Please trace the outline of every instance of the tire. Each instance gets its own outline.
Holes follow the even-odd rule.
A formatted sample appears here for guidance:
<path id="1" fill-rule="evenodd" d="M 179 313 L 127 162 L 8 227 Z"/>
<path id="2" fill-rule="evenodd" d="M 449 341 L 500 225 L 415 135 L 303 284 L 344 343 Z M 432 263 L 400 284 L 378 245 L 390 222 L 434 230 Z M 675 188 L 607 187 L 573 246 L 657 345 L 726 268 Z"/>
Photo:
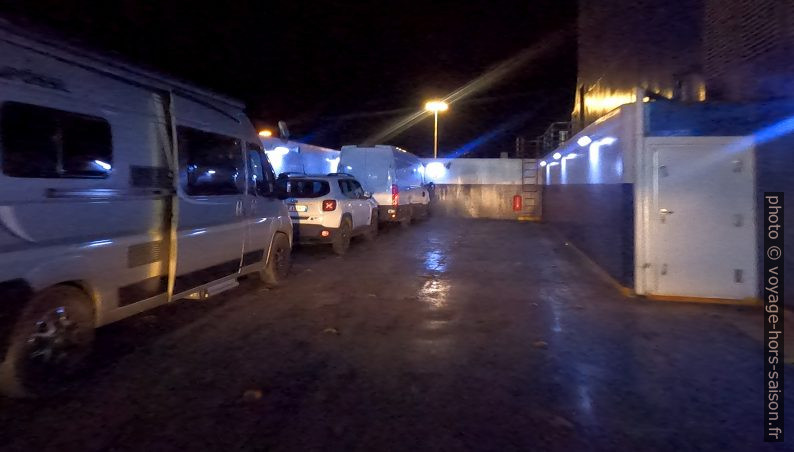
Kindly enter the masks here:
<path id="1" fill-rule="evenodd" d="M 270 252 L 264 269 L 260 271 L 260 278 L 268 288 L 274 288 L 282 286 L 287 279 L 291 265 L 291 249 L 289 241 L 286 235 L 282 233 L 276 233 L 274 237 Z"/>
<path id="2" fill-rule="evenodd" d="M 370 226 L 368 230 L 364 235 L 364 238 L 368 241 L 373 241 L 377 238 L 379 231 L 378 213 L 377 210 L 373 210 L 370 222 Z"/>
<path id="3" fill-rule="evenodd" d="M 401 227 L 404 228 L 408 228 L 412 222 L 412 218 L 413 214 L 412 209 L 409 208 L 408 212 L 409 212 L 407 216 L 403 218 L 399 221 Z"/>
<path id="4" fill-rule="evenodd" d="M 421 221 L 422 221 L 426 220 L 429 216 L 429 206 L 426 204 L 418 204 L 416 208 L 417 211 L 418 209 L 418 213 L 416 216 L 416 220 Z"/>
<path id="5" fill-rule="evenodd" d="M 349 247 L 351 238 L 352 231 L 352 227 L 349 218 L 344 218 L 337 234 L 332 244 L 332 248 L 334 253 L 338 255 L 344 255 L 347 251 Z"/>
<path id="6" fill-rule="evenodd" d="M 50 288 L 36 295 L 28 302 L 12 330 L 8 350 L 4 361 L 0 366 L 0 393 L 13 397 L 38 397 L 50 395 L 56 392 L 64 382 L 75 375 L 82 369 L 91 350 L 95 332 L 94 310 L 91 299 L 78 287 L 62 285 Z"/>

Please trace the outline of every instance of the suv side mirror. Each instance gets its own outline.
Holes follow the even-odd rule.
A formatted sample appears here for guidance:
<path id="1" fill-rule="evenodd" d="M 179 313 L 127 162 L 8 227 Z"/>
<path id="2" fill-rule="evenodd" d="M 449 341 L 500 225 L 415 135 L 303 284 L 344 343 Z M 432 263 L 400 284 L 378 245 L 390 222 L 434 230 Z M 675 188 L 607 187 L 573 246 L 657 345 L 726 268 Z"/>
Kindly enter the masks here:
<path id="1" fill-rule="evenodd" d="M 270 196 L 277 199 L 282 200 L 288 198 L 288 194 L 286 188 L 284 184 L 276 183 L 270 183 L 270 187 L 273 189 L 270 193 Z"/>
<path id="2" fill-rule="evenodd" d="M 363 194 L 363 198 L 366 199 L 371 199 L 372 197 L 372 193 L 365 191 Z"/>

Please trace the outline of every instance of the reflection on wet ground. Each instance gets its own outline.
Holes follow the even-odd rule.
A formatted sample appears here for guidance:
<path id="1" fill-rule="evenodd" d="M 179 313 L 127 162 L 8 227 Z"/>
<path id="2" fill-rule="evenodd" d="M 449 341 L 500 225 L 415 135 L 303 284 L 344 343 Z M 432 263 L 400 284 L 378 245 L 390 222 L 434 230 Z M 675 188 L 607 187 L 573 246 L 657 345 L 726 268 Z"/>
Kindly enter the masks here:
<path id="1" fill-rule="evenodd" d="M 31 402 L 0 401 L 0 450 L 498 450 L 761 450 L 761 344 L 753 336 L 761 324 L 757 309 L 655 302 L 622 298 L 555 239 L 543 224 L 433 219 L 408 228 L 385 230 L 372 245 L 357 241 L 342 259 L 321 248 L 298 249 L 292 278 L 288 287 L 270 292 L 248 280 L 235 290 L 205 302 L 180 302 L 100 330 L 101 342 L 91 372 L 55 399 Z M 794 373 L 788 368 L 787 385 Z"/>
<path id="2" fill-rule="evenodd" d="M 446 269 L 446 261 L 447 255 L 441 249 L 435 248 L 427 251 L 424 256 L 425 258 L 425 267 L 428 271 L 439 272 L 444 272 Z"/>
<path id="3" fill-rule="evenodd" d="M 443 280 L 430 279 L 424 282 L 418 293 L 418 297 L 420 301 L 435 309 L 443 308 L 447 303 L 447 298 L 450 288 L 448 283 Z"/>

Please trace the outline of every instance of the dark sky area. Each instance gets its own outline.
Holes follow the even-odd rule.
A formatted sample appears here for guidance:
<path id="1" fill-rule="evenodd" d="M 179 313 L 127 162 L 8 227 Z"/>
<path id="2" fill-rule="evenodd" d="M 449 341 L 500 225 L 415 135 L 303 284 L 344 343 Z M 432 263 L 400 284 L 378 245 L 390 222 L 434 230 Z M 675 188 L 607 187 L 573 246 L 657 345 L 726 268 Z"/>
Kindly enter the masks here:
<path id="1" fill-rule="evenodd" d="M 575 0 L 466 1 L 332 1 L 326 0 L 275 2 L 237 0 L 208 2 L 123 0 L 102 2 L 82 0 L 3 1 L 1 11 L 12 19 L 20 19 L 61 32 L 100 50 L 116 52 L 127 59 L 243 100 L 255 125 L 273 127 L 279 119 L 288 122 L 293 138 L 331 147 L 358 144 L 407 115 L 420 111 L 427 98 L 444 96 L 527 48 L 539 49 L 526 62 L 476 92 L 454 103 L 441 118 L 441 155 L 462 149 L 470 156 L 498 156 L 500 151 L 512 151 L 515 135 L 538 136 L 550 122 L 570 117 L 576 75 Z M 387 139 L 390 144 L 399 145 L 419 155 L 432 155 L 432 116 Z M 560 45 L 550 45 L 549 35 L 567 31 Z"/>

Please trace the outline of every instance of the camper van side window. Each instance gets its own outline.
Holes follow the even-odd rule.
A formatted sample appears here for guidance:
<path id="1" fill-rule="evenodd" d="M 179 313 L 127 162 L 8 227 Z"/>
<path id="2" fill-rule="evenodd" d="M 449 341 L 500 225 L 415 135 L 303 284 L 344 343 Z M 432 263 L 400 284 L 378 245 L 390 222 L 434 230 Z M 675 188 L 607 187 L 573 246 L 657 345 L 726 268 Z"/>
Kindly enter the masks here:
<path id="1" fill-rule="evenodd" d="M 212 196 L 241 194 L 245 185 L 245 171 L 240 140 L 230 137 L 187 127 L 179 126 L 177 130 L 181 172 L 180 179 L 182 187 L 189 196 Z"/>
<path id="2" fill-rule="evenodd" d="M 0 140 L 2 144 L 2 170 L 4 174 L 14 177 L 37 178 L 107 178 L 112 168 L 112 145 L 110 125 L 106 120 L 98 117 L 16 102 L 5 102 L 0 109 Z"/>
<path id="3" fill-rule="evenodd" d="M 266 158 L 260 147 L 248 142 L 247 147 L 249 175 L 249 194 L 264 196 L 271 195 L 275 189 L 275 177 Z"/>

